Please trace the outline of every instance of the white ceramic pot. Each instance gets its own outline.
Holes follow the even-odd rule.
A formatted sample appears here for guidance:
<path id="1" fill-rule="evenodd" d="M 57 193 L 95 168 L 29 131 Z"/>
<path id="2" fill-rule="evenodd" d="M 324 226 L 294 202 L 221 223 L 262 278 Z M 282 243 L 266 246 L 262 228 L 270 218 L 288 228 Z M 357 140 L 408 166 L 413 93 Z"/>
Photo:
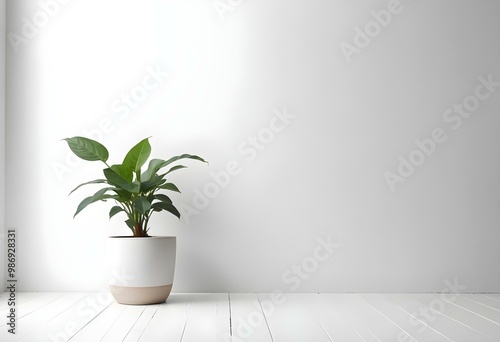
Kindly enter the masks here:
<path id="1" fill-rule="evenodd" d="M 110 269 L 110 279 L 109 284 L 112 295 L 118 303 L 125 304 L 141 305 L 161 303 L 167 299 L 172 288 L 175 268 L 176 250 L 176 237 L 109 237 L 107 247 L 108 265 Z"/>

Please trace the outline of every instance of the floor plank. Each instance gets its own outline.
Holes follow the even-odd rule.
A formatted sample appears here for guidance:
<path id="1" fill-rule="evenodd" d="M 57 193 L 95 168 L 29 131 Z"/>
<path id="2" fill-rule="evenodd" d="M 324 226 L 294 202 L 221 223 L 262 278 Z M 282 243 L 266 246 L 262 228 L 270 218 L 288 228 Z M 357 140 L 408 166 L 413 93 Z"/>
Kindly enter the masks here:
<path id="1" fill-rule="evenodd" d="M 331 339 L 334 341 L 393 341 L 401 335 L 400 341 L 404 341 L 405 334 L 391 321 L 386 318 L 370 305 L 358 294 L 328 294 L 320 293 L 317 300 L 322 304 L 316 313 L 319 315 L 319 320 Z"/>
<path id="2" fill-rule="evenodd" d="M 432 329 L 421 329 L 421 327 L 416 321 L 416 317 L 412 316 L 411 312 L 406 311 L 404 308 L 391 302 L 390 297 L 380 294 L 365 294 L 361 296 L 375 309 L 382 315 L 395 324 L 403 333 L 398 333 L 399 339 L 411 341 L 447 342 L 450 342 L 449 338 Z M 425 324 L 427 322 L 423 321 L 421 323 Z"/>
<path id="3" fill-rule="evenodd" d="M 116 319 L 114 323 L 100 341 L 102 342 L 106 342 L 123 341 L 146 308 L 146 306 L 138 306 L 133 305 L 129 306 L 126 306 L 121 315 Z"/>
<path id="4" fill-rule="evenodd" d="M 223 342 L 239 342 L 243 341 L 250 342 L 273 342 L 273 341 L 266 323 L 265 318 L 259 303 L 259 300 L 256 294 L 252 293 L 232 293 L 229 295 L 230 301 L 231 325 L 231 331 L 230 331 L 232 339 L 226 338 Z"/>
<path id="5" fill-rule="evenodd" d="M 17 292 L 15 296 L 16 303 L 18 306 L 22 304 L 25 304 L 30 301 L 39 297 L 43 296 L 45 293 L 37 292 Z M 0 294 L 0 314 L 2 314 L 7 311 L 9 311 L 5 309 L 9 309 L 8 300 L 10 295 L 11 294 L 7 292 L 3 292 L 1 293 Z"/>
<path id="6" fill-rule="evenodd" d="M 78 331 L 69 339 L 72 342 L 99 341 L 103 339 L 116 323 L 116 320 L 120 318 L 126 307 L 115 302 L 111 304 L 98 313 L 96 311 L 96 316 L 90 320 Z"/>
<path id="7" fill-rule="evenodd" d="M 192 296 L 188 294 L 183 294 L 175 293 L 170 295 L 166 303 L 161 304 L 158 309 L 152 317 L 139 339 L 141 342 L 164 341 L 181 341 L 191 305 Z"/>
<path id="8" fill-rule="evenodd" d="M 52 309 L 50 315 L 47 315 L 48 320 L 41 328 L 34 331 L 21 340 L 24 342 L 30 341 L 44 342 L 42 341 L 60 342 L 64 342 L 69 340 L 78 332 L 110 305 L 113 303 L 113 298 L 107 291 L 100 293 L 87 293 L 78 302 L 73 302 L 69 299 L 61 303 L 59 313 L 52 315 Z M 69 294 L 75 296 L 79 294 Z"/>
<path id="9" fill-rule="evenodd" d="M 278 300 L 273 300 L 273 294 L 258 294 L 258 298 L 267 322 L 273 342 L 300 342 L 304 341 L 327 342 L 331 341 L 327 334 L 318 322 L 315 317 L 310 306 L 306 305 L 313 297 L 317 297 L 317 294 L 281 294 Z"/>
<path id="10" fill-rule="evenodd" d="M 22 293 L 17 293 L 18 305 L 17 335 L 7 334 L 6 320 L 1 322 L 0 341 L 43 342 L 78 342 L 95 341 L 154 342 L 158 341 L 191 342 L 203 341 L 212 342 L 381 342 L 387 341 L 452 342 L 495 342 L 500 340 L 500 294 L 403 294 L 289 293 L 285 294 L 255 293 L 220 293 L 190 294 L 172 293 L 166 303 L 146 306 L 130 306 L 116 303 L 109 293 Z M 9 295 L 3 292 L 0 296 L 0 314 L 6 316 L 9 308 L 6 304 Z"/>
<path id="11" fill-rule="evenodd" d="M 18 319 L 22 318 L 43 307 L 57 300 L 65 295 L 64 293 L 49 292 L 47 293 L 41 293 L 33 297 L 25 302 L 18 303 L 17 308 L 17 314 Z M 7 316 L 9 309 L 7 308 L 0 312 L 1 317 Z M 6 326 L 6 322 L 1 320 L 0 325 L 0 329 Z M 21 293 L 16 294 L 21 298 L 25 296 Z"/>
<path id="12" fill-rule="evenodd" d="M 447 303 L 443 301 L 440 295 L 426 295 L 428 301 L 426 305 L 422 304 L 411 299 L 408 295 L 398 294 L 392 294 L 390 295 L 385 295 L 391 302 L 407 312 L 410 320 L 410 324 L 414 324 L 417 328 L 418 332 L 424 331 L 430 329 L 441 335 L 448 341 L 457 341 L 461 340 L 470 341 L 489 341 L 488 337 L 473 329 L 464 325 L 458 321 L 446 316 L 446 307 Z"/>
<path id="13" fill-rule="evenodd" d="M 214 293 L 210 294 L 191 294 L 191 305 L 184 332 L 181 342 L 197 342 L 201 341 L 208 342 L 221 342 L 230 341 L 230 327 L 229 298 L 227 293 Z"/>
<path id="14" fill-rule="evenodd" d="M 486 296 L 478 294 L 476 294 L 469 297 L 467 297 L 471 300 L 491 308 L 495 310 L 500 312 L 500 301 L 496 301 Z"/>
<path id="15" fill-rule="evenodd" d="M 463 296 L 457 295 L 453 303 L 458 306 L 462 307 L 463 309 L 468 310 L 485 319 L 499 326 L 500 326 L 500 312 L 494 309 L 476 302 L 472 300 L 467 296 Z"/>
<path id="16" fill-rule="evenodd" d="M 141 314 L 130 330 L 124 338 L 123 342 L 135 342 L 139 340 L 141 336 L 144 332 L 152 318 L 157 312 L 160 306 L 161 305 L 148 305 Z"/>
<path id="17" fill-rule="evenodd" d="M 446 316 L 463 325 L 485 336 L 489 339 L 496 341 L 500 338 L 500 327 L 465 309 L 448 301 L 443 309 L 438 311 L 442 311 L 442 315 Z M 420 294 L 408 294 L 408 297 L 429 308 L 432 298 L 430 295 Z"/>
<path id="18" fill-rule="evenodd" d="M 42 331 L 46 332 L 42 335 L 48 335 L 48 331 L 44 330 L 51 320 L 57 317 L 70 308 L 74 306 L 89 294 L 86 293 L 68 293 L 54 301 L 23 317 L 19 321 L 20 330 L 19 331 L 18 337 L 20 341 L 26 341 L 37 340 L 42 341 L 43 339 L 39 337 Z M 29 330 L 23 328 L 29 326 Z"/>
<path id="19" fill-rule="evenodd" d="M 485 296 L 494 300 L 500 302 L 500 294 L 486 294 L 483 296 Z"/>

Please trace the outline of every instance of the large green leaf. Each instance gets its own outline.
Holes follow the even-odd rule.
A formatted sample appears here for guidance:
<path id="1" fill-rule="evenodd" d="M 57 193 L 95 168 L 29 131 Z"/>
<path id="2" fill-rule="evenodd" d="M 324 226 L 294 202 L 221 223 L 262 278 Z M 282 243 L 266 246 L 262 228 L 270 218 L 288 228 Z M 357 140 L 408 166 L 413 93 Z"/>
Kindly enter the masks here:
<path id="1" fill-rule="evenodd" d="M 104 188 L 99 190 L 95 193 L 95 194 L 86 198 L 78 205 L 77 210 L 74 215 L 74 217 L 85 208 L 90 204 L 100 200 L 104 200 L 112 198 L 116 198 L 116 196 L 108 194 L 105 193 L 112 188 Z"/>
<path id="2" fill-rule="evenodd" d="M 132 193 L 128 191 L 123 189 L 114 188 L 112 189 L 118 196 L 117 201 L 124 203 L 130 200 L 132 196 Z"/>
<path id="3" fill-rule="evenodd" d="M 163 175 L 157 175 L 152 178 L 152 179 L 145 181 L 141 182 L 140 189 L 141 192 L 147 192 L 161 185 L 167 181 L 164 178 L 163 180 Z"/>
<path id="4" fill-rule="evenodd" d="M 124 209 L 122 207 L 118 206 L 113 206 L 110 211 L 109 214 L 109 216 L 110 220 L 113 216 L 122 211 L 124 211 Z"/>
<path id="5" fill-rule="evenodd" d="M 95 161 L 99 160 L 105 162 L 108 160 L 109 154 L 107 150 L 103 145 L 98 142 L 94 140 L 83 137 L 75 136 L 77 137 L 68 138 L 64 139 L 68 144 L 68 145 L 75 155 L 84 160 L 91 161 Z"/>
<path id="6" fill-rule="evenodd" d="M 161 189 L 164 189 L 173 191 L 181 193 L 180 192 L 180 190 L 172 183 L 168 183 L 164 184 L 158 187 Z"/>
<path id="7" fill-rule="evenodd" d="M 103 179 L 99 179 L 95 180 L 83 183 L 78 186 L 72 190 L 69 194 L 69 195 L 81 187 L 85 185 L 92 184 L 108 183 L 107 182 L 107 180 Z"/>
<path id="8" fill-rule="evenodd" d="M 192 159 L 207 163 L 204 159 L 198 156 L 189 154 L 183 154 L 179 156 L 175 156 L 166 161 L 164 165 L 162 167 L 166 166 L 178 160 L 183 159 Z"/>
<path id="9" fill-rule="evenodd" d="M 173 157 L 167 160 L 156 159 L 152 159 L 149 164 L 147 170 L 142 174 L 141 178 L 143 181 L 148 180 L 152 177 L 162 168 L 178 160 L 183 159 L 193 159 L 207 163 L 204 159 L 198 156 L 194 155 L 186 154 L 181 154 L 183 155 Z M 169 172 L 176 170 L 172 168 Z"/>
<path id="10" fill-rule="evenodd" d="M 145 197 L 141 196 L 140 196 L 136 198 L 134 202 L 134 206 L 137 211 L 142 214 L 146 214 L 146 212 L 150 210 L 151 206 L 151 204 Z"/>
<path id="11" fill-rule="evenodd" d="M 150 195 L 149 193 L 147 197 L 146 197 L 149 202 L 151 203 L 153 202 L 155 198 L 155 194 L 154 193 L 150 193 Z"/>
<path id="12" fill-rule="evenodd" d="M 132 182 L 133 180 L 133 172 L 123 165 L 117 164 L 111 166 L 111 169 L 114 171 L 123 178 L 129 182 Z"/>
<path id="13" fill-rule="evenodd" d="M 161 164 L 165 162 L 164 160 L 160 159 L 153 159 L 149 162 L 147 170 L 142 173 L 141 178 L 142 182 L 147 181 L 151 179 L 161 167 Z"/>
<path id="14" fill-rule="evenodd" d="M 128 152 L 123 161 L 122 165 L 124 167 L 132 172 L 138 172 L 150 156 L 151 151 L 151 147 L 148 140 L 150 138 L 146 138 L 141 141 L 137 144 Z"/>
<path id="15" fill-rule="evenodd" d="M 151 208 L 155 211 L 160 211 L 164 210 L 169 212 L 171 213 L 180 219 L 181 214 L 180 213 L 175 207 L 175 206 L 170 203 L 164 202 L 158 202 L 153 204 L 152 204 Z"/>
<path id="16" fill-rule="evenodd" d="M 170 170 L 166 172 L 165 175 L 173 171 L 184 168 L 188 168 L 186 166 L 182 165 L 177 165 L 173 167 L 169 169 Z"/>
<path id="17" fill-rule="evenodd" d="M 112 169 L 111 168 L 107 168 L 103 170 L 103 171 L 106 178 L 109 183 L 109 184 L 113 185 L 118 188 L 120 188 L 133 193 L 138 193 L 140 188 L 140 187 L 138 183 L 130 182 L 121 176 Z"/>
<path id="18" fill-rule="evenodd" d="M 162 202 L 171 203 L 172 203 L 171 199 L 166 195 L 162 194 L 155 194 L 153 198 Z"/>

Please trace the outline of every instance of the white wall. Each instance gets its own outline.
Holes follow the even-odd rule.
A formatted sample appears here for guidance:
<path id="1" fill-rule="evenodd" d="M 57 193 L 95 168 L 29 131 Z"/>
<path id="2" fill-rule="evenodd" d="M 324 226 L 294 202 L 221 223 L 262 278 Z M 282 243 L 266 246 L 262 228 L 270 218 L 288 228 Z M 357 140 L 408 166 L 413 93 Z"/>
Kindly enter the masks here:
<path id="1" fill-rule="evenodd" d="M 374 16 L 394 1 L 244 1 L 219 15 L 212 1 L 76 0 L 47 8 L 46 23 L 38 1 L 10 1 L 8 31 L 22 35 L 23 18 L 38 20 L 38 28 L 25 26 L 26 40 L 8 45 L 7 172 L 7 226 L 18 227 L 20 248 L 19 277 L 22 290 L 96 290 L 105 287 L 104 242 L 107 235 L 127 232 L 120 220 L 107 221 L 108 205 L 101 203 L 72 219 L 77 203 L 93 189 L 83 190 L 67 198 L 69 191 L 81 182 L 100 177 L 100 164 L 75 164 L 61 138 L 84 134 L 101 140 L 110 148 L 112 162 L 119 162 L 127 150 L 140 139 L 152 135 L 153 156 L 163 158 L 182 152 L 199 154 L 210 161 L 209 167 L 190 162 L 190 168 L 171 177 L 184 192 L 176 201 L 197 210 L 196 214 L 186 213 L 180 222 L 166 215 L 155 218 L 153 234 L 178 235 L 178 261 L 174 291 L 351 291 L 441 291 L 446 280 L 459 282 L 467 292 L 500 291 L 500 210 L 500 127 L 498 87 L 479 89 L 477 104 L 475 94 L 481 76 L 500 81 L 500 1 L 402 1 L 383 28 L 373 22 Z M 204 203 L 196 192 L 213 191 L 211 174 L 225 169 L 230 161 L 237 162 L 240 172 L 217 194 Z M 416 161 L 423 156 L 421 165 L 392 191 L 383 174 L 398 172 L 399 156 Z M 313 258 L 318 241 L 330 237 L 339 243 L 332 256 L 315 266 Z M 349 64 L 340 47 L 355 43 L 356 27 L 374 30 L 369 42 L 358 37 L 359 48 Z M 428 139 L 436 128 L 447 138 L 425 157 L 414 141 Z M 148 74 L 148 67 L 170 73 L 159 77 L 158 87 L 143 94 L 138 90 Z M 284 110 L 294 116 L 287 125 L 271 127 L 283 129 L 272 137 L 268 135 L 271 119 Z M 466 101 L 475 111 L 460 123 L 454 104 Z M 120 96 L 136 91 L 145 98 L 127 109 Z M 292 274 L 303 261 L 314 271 L 299 278 Z M 252 135 L 268 141 L 252 147 Z"/>

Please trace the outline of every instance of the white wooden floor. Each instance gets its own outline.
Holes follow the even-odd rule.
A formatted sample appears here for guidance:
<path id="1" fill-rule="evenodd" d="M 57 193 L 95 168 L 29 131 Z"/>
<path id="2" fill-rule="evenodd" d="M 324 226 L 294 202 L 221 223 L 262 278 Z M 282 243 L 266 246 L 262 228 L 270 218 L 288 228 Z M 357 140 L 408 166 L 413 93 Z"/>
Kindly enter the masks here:
<path id="1" fill-rule="evenodd" d="M 7 303 L 7 293 L 0 294 L 0 341 L 31 341 L 35 342 L 52 341 L 92 342 L 97 341 L 156 341 L 209 342 L 214 341 L 299 342 L 351 342 L 421 341 L 426 342 L 443 341 L 478 342 L 487 341 L 500 342 L 500 294 L 447 294 L 444 298 L 439 294 L 285 294 L 281 297 L 275 295 L 250 293 L 172 294 L 165 304 L 146 306 L 129 306 L 116 304 L 108 293 L 48 293 L 26 292 L 17 294 L 18 308 L 16 336 L 7 333 L 7 317 L 9 310 Z"/>

